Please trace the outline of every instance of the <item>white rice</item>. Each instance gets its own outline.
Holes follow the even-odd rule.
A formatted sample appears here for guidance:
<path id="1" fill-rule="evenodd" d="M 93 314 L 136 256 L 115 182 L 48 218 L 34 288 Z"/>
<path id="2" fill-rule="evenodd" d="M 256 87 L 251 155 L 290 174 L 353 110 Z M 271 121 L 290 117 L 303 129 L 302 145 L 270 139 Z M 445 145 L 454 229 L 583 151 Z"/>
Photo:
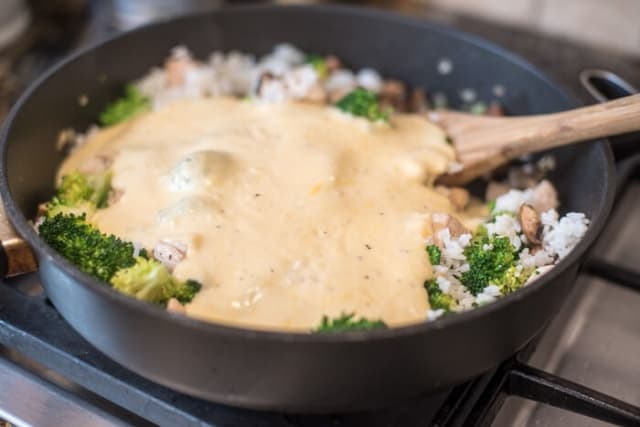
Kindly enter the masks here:
<path id="1" fill-rule="evenodd" d="M 303 99 L 319 87 L 329 94 L 345 94 L 359 86 L 377 93 L 382 89 L 383 79 L 378 72 L 370 68 L 363 68 L 356 72 L 346 69 L 340 69 L 333 72 L 323 82 L 313 66 L 305 63 L 305 54 L 291 44 L 281 44 L 274 47 L 272 52 L 258 59 L 251 55 L 238 52 L 213 52 L 205 63 L 196 61 L 184 46 L 178 46 L 172 50 L 170 58 L 190 64 L 184 74 L 184 84 L 171 86 L 169 72 L 164 68 L 156 68 L 135 84 L 142 94 L 151 99 L 152 108 L 158 109 L 171 102 L 182 99 L 222 96 L 249 96 L 272 102 Z M 260 77 L 267 74 L 274 77 L 260 83 Z"/>
<path id="2" fill-rule="evenodd" d="M 496 199 L 494 211 L 498 214 L 484 225 L 489 236 L 507 237 L 519 254 L 515 266 L 515 275 L 531 273 L 524 285 L 527 285 L 551 269 L 556 263 L 570 252 L 586 233 L 589 221 L 583 213 L 570 212 L 561 218 L 556 209 L 550 209 L 540 215 L 542 227 L 541 244 L 533 254 L 527 243 L 516 215 L 522 204 L 535 202 L 536 189 L 523 190 L 512 190 Z M 434 267 L 435 280 L 442 292 L 452 296 L 456 302 L 453 311 L 463 311 L 493 302 L 503 295 L 500 287 L 491 283 L 474 297 L 460 281 L 461 274 L 470 269 L 464 253 L 471 240 L 471 235 L 465 234 L 457 238 L 451 236 L 447 228 L 438 232 L 438 238 L 441 242 L 441 263 Z M 436 223 L 446 221 L 435 214 L 432 219 Z M 493 250 L 492 244 L 484 244 L 483 250 Z M 430 319 L 436 316 L 431 309 L 426 316 Z"/>

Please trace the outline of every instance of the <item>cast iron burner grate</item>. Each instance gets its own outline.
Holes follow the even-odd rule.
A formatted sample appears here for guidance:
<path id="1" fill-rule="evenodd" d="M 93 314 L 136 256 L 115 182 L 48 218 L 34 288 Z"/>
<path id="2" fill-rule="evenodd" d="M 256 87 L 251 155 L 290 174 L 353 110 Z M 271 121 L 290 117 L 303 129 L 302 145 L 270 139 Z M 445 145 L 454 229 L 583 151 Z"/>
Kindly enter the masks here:
<path id="1" fill-rule="evenodd" d="M 494 371 L 458 387 L 377 411 L 335 415 L 292 415 L 244 410 L 213 404 L 178 393 L 148 381 L 118 365 L 100 353 L 76 333 L 62 318 L 46 299 L 34 274 L 7 280 L 5 286 L 0 286 L 0 342 L 7 350 L 5 356 L 18 354 L 55 373 L 81 388 L 81 392 L 100 406 L 123 408 L 126 412 L 124 418 L 137 424 L 147 421 L 162 425 L 264 426 L 269 427 L 320 426 L 418 426 L 435 425 L 444 427 L 463 426 L 490 426 L 507 396 L 517 396 L 553 406 L 619 425 L 640 426 L 640 408 L 526 365 L 527 360 L 535 348 L 535 341 Z M 597 275 L 614 284 L 640 291 L 640 273 L 595 258 L 586 262 L 582 273 Z M 626 181 L 640 178 L 640 154 L 620 165 L 620 192 L 624 191 Z"/>

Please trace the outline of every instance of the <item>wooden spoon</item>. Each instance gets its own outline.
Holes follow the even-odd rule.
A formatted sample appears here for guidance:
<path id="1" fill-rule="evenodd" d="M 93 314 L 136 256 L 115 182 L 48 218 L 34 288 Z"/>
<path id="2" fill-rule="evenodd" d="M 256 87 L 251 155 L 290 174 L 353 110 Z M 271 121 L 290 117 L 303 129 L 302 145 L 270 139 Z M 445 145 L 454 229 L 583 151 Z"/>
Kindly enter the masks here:
<path id="1" fill-rule="evenodd" d="M 519 156 L 573 143 L 640 130 L 640 94 L 638 94 L 599 104 L 556 113 L 521 117 L 489 117 L 449 111 L 429 112 L 429 119 L 443 128 L 451 139 L 456 150 L 458 161 L 462 166 L 461 170 L 438 177 L 438 183 L 448 185 L 461 185 Z"/>

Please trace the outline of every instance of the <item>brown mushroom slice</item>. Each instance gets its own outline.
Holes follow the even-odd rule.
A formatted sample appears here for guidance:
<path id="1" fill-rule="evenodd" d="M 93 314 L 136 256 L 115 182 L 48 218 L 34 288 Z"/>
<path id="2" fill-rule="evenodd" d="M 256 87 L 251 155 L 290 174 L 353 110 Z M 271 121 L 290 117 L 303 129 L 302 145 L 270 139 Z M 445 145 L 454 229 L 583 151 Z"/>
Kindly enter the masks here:
<path id="1" fill-rule="evenodd" d="M 443 243 L 441 240 L 439 235 L 441 230 L 448 229 L 451 237 L 457 238 L 464 234 L 471 234 L 471 232 L 455 217 L 447 213 L 433 213 L 431 217 L 433 236 L 434 242 L 437 246 L 442 247 Z"/>
<path id="2" fill-rule="evenodd" d="M 519 221 L 523 232 L 529 243 L 536 246 L 541 244 L 541 223 L 539 214 L 530 204 L 522 204 L 518 212 L 518 221 Z"/>
<path id="3" fill-rule="evenodd" d="M 381 105 L 392 108 L 396 111 L 403 112 L 407 110 L 406 101 L 406 87 L 404 83 L 398 80 L 389 79 L 384 82 L 379 95 Z"/>
<path id="4" fill-rule="evenodd" d="M 416 113 L 424 113 L 430 110 L 430 106 L 427 97 L 426 91 L 422 88 L 416 87 L 412 91 L 409 101 L 409 111 Z"/>

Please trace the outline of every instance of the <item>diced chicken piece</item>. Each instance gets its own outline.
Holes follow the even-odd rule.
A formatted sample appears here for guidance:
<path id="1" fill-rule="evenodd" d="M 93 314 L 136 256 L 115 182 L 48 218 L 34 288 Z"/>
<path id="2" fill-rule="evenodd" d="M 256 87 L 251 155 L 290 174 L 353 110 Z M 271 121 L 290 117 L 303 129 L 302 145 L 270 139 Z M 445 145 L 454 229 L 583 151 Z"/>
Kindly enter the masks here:
<path id="1" fill-rule="evenodd" d="M 421 88 L 414 88 L 411 94 L 409 102 L 409 111 L 416 113 L 423 113 L 427 112 L 430 108 L 427 98 L 425 90 Z"/>
<path id="2" fill-rule="evenodd" d="M 456 210 L 462 210 L 468 205 L 470 198 L 469 192 L 465 189 L 461 187 L 452 187 L 436 186 L 435 190 L 441 194 L 447 197 Z"/>
<path id="3" fill-rule="evenodd" d="M 310 65 L 304 65 L 292 69 L 286 72 L 283 77 L 283 81 L 288 92 L 288 96 L 294 99 L 305 99 L 312 88 L 318 86 L 318 75 L 314 68 Z"/>
<path id="4" fill-rule="evenodd" d="M 342 63 L 338 57 L 334 55 L 329 55 L 325 57 L 325 62 L 327 69 L 330 73 L 339 69 L 343 67 Z"/>
<path id="5" fill-rule="evenodd" d="M 187 245 L 180 241 L 165 239 L 161 239 L 156 245 L 153 250 L 153 256 L 171 271 L 183 260 L 187 253 L 188 248 Z"/>
<path id="6" fill-rule="evenodd" d="M 264 72 L 260 77 L 256 91 L 257 96 L 261 99 L 270 102 L 281 102 L 287 99 L 288 97 L 287 91 L 285 85 L 282 80 L 276 77 L 272 74 L 268 72 Z"/>
<path id="7" fill-rule="evenodd" d="M 182 314 L 186 314 L 186 310 L 183 304 L 180 303 L 177 299 L 173 298 L 171 298 L 167 303 L 167 310 L 175 313 Z"/>
<path id="8" fill-rule="evenodd" d="M 329 102 L 333 104 L 341 100 L 341 99 L 352 91 L 352 89 L 341 88 L 333 91 L 329 93 Z"/>
<path id="9" fill-rule="evenodd" d="M 517 167 L 511 167 L 508 171 L 508 176 L 507 180 L 510 187 L 514 189 L 525 190 L 535 186 L 543 176 L 536 169 L 532 163 L 525 163 L 524 165 Z"/>
<path id="10" fill-rule="evenodd" d="M 39 228 L 44 222 L 46 218 L 46 216 L 44 215 L 38 215 L 36 219 L 33 224 L 34 229 L 37 231 Z"/>
<path id="11" fill-rule="evenodd" d="M 543 180 L 533 188 L 533 192 L 530 201 L 530 203 L 537 212 L 545 212 L 551 209 L 556 209 L 558 206 L 558 195 L 554 186 L 547 180 Z"/>
<path id="12" fill-rule="evenodd" d="M 457 219 L 448 213 L 435 213 L 431 215 L 432 228 L 434 243 L 440 247 L 442 247 L 442 242 L 439 235 L 439 232 L 444 229 L 448 229 L 451 237 L 459 237 L 464 234 L 471 234 L 469 230 Z"/>
<path id="13" fill-rule="evenodd" d="M 167 85 L 170 87 L 183 86 L 186 82 L 187 72 L 197 66 L 196 62 L 192 58 L 189 52 L 184 48 L 174 48 L 171 56 L 166 60 L 165 65 L 167 80 Z"/>
<path id="14" fill-rule="evenodd" d="M 542 230 L 540 217 L 537 211 L 529 204 L 522 204 L 518 212 L 518 220 L 521 226 L 524 235 L 529 243 L 536 246 L 541 244 L 541 232 Z"/>
<path id="15" fill-rule="evenodd" d="M 469 192 L 465 189 L 460 187 L 454 187 L 450 189 L 449 199 L 453 205 L 455 207 L 459 210 L 465 209 L 469 202 L 470 198 Z"/>
<path id="16" fill-rule="evenodd" d="M 316 103 L 320 103 L 321 104 L 326 103 L 327 98 L 327 94 L 324 88 L 320 84 L 316 84 L 308 90 L 307 94 L 302 98 L 305 101 Z"/>
<path id="17" fill-rule="evenodd" d="M 384 81 L 380 93 L 380 101 L 381 105 L 390 107 L 397 111 L 403 112 L 407 110 L 406 99 L 406 87 L 404 83 L 398 80 L 391 79 Z"/>
<path id="18" fill-rule="evenodd" d="M 495 117 L 499 117 L 504 116 L 504 111 L 502 106 L 498 102 L 494 101 L 492 102 L 491 102 L 486 112 L 486 115 Z"/>
<path id="19" fill-rule="evenodd" d="M 42 217 L 46 214 L 47 210 L 47 203 L 39 203 L 37 209 L 37 217 Z"/>
<path id="20" fill-rule="evenodd" d="M 505 194 L 511 190 L 507 184 L 495 181 L 491 181 L 487 186 L 485 193 L 485 201 L 492 201 Z"/>

